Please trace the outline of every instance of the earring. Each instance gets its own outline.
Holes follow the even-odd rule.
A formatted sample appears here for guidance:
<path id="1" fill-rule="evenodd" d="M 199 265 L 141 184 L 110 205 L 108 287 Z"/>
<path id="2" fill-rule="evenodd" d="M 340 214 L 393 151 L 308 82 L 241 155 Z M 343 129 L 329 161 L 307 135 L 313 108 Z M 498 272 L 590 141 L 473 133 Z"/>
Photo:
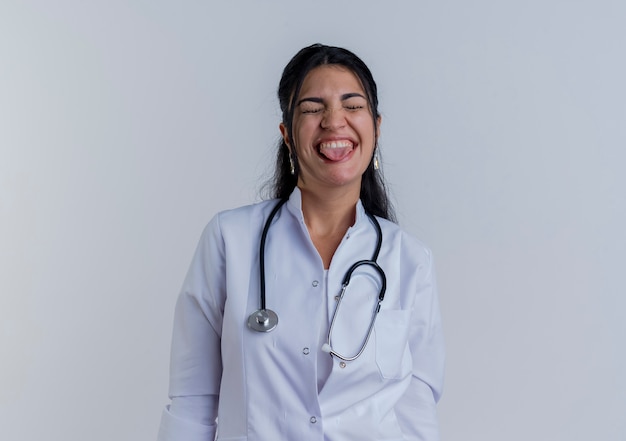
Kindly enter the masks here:
<path id="1" fill-rule="evenodd" d="M 379 158 L 378 153 L 375 153 L 373 160 L 373 166 L 374 170 L 378 170 L 380 169 Z"/>
<path id="2" fill-rule="evenodd" d="M 295 175 L 295 165 L 292 154 L 290 152 L 289 156 L 290 168 L 290 173 L 291 175 Z"/>

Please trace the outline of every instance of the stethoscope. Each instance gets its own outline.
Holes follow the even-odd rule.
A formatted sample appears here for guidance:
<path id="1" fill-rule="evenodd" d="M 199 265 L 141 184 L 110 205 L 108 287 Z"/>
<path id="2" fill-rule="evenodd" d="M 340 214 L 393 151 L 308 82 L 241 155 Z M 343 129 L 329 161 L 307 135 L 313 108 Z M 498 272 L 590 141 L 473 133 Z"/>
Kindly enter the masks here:
<path id="1" fill-rule="evenodd" d="M 382 245 L 382 231 L 379 223 L 373 215 L 366 213 L 376 230 L 377 234 L 377 244 L 371 260 L 361 260 L 354 263 L 348 270 L 343 279 L 340 293 L 335 298 L 337 302 L 330 324 L 326 343 L 322 346 L 322 350 L 344 361 L 353 361 L 362 354 L 368 342 L 374 326 L 376 318 L 383 300 L 386 288 L 386 275 L 376 261 Z M 373 309 L 370 323 L 365 337 L 357 353 L 352 356 L 345 356 L 332 349 L 332 334 L 337 315 L 354 270 L 362 266 L 370 266 L 380 275 L 381 284 L 377 301 Z M 248 317 L 247 324 L 249 328 L 259 332 L 269 332 L 276 328 L 278 321 L 278 316 L 274 311 L 266 307 L 265 282 L 265 244 L 268 232 L 273 219 L 287 199 L 283 199 L 274 207 L 265 224 L 261 236 L 259 257 L 260 275 L 260 309 L 254 312 Z"/>

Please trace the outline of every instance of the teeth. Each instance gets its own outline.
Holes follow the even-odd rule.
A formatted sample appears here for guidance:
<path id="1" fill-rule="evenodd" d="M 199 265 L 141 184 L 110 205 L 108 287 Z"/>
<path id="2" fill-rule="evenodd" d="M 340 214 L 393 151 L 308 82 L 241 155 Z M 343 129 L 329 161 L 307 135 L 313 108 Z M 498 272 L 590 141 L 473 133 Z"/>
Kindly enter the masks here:
<path id="1" fill-rule="evenodd" d="M 325 142 L 320 144 L 320 149 L 324 149 L 329 148 L 333 149 L 336 148 L 341 148 L 352 147 L 352 143 L 349 141 L 333 141 L 329 142 Z"/>

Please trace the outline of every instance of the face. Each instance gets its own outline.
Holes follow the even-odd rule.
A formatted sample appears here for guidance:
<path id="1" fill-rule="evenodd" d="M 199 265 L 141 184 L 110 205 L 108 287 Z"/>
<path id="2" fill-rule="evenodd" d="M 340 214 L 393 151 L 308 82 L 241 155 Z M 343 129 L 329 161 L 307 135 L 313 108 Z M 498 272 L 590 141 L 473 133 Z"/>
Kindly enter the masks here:
<path id="1" fill-rule="evenodd" d="M 301 189 L 320 190 L 342 187 L 360 192 L 361 178 L 372 159 L 378 133 L 380 118 L 375 126 L 364 90 L 357 76 L 351 71 L 343 67 L 334 65 L 324 65 L 311 70 L 306 76 L 297 99 L 293 114 L 293 142 L 290 142 L 285 126 L 281 123 L 280 130 L 290 150 L 297 158 L 299 168 L 298 185 Z"/>

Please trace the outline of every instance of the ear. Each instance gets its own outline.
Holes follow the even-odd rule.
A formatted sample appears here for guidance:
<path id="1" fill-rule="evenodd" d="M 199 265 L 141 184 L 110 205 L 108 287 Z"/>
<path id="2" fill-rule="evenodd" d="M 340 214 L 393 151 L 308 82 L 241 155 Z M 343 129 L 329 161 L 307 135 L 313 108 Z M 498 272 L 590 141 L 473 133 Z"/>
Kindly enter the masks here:
<path id="1" fill-rule="evenodd" d="M 287 129 L 284 123 L 282 121 L 279 125 L 279 129 L 282 137 L 290 152 L 291 152 L 291 145 L 289 141 L 289 137 Z"/>
<path id="2" fill-rule="evenodd" d="M 376 140 L 377 142 L 379 135 L 380 137 L 380 128 L 382 121 L 382 117 L 383 116 L 379 115 L 376 120 L 376 130 L 375 132 Z"/>

